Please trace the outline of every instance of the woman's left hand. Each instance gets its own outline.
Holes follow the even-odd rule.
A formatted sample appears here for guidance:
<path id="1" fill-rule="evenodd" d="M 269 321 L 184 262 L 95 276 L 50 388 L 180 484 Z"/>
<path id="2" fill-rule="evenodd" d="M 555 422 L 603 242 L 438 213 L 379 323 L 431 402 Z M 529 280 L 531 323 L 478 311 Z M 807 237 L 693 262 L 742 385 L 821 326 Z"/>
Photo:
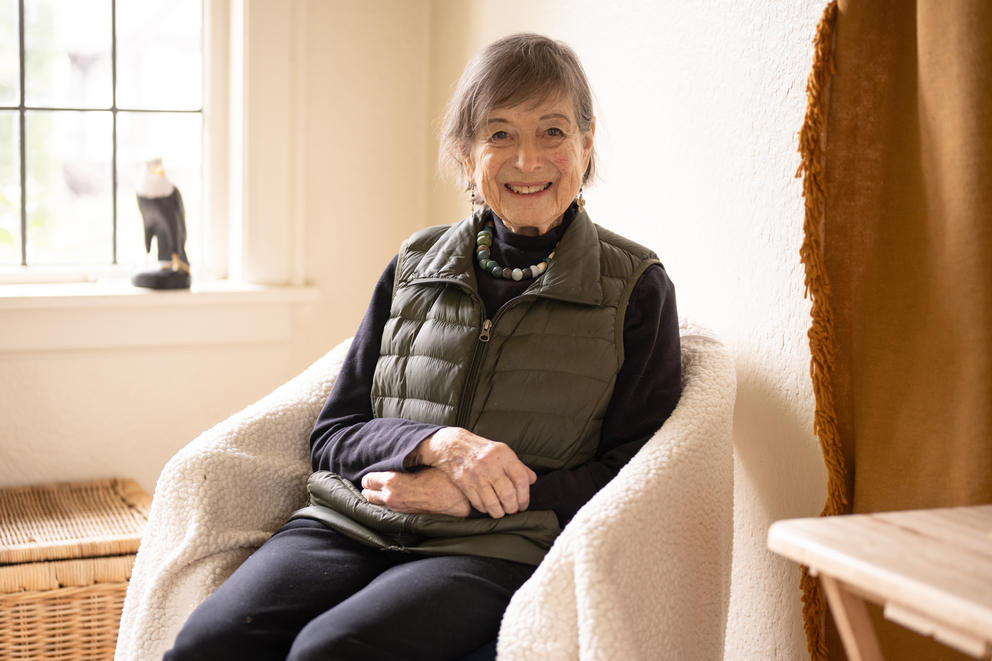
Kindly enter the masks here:
<path id="1" fill-rule="evenodd" d="M 385 506 L 395 511 L 403 513 L 437 513 L 466 518 L 470 512 L 470 503 L 466 497 L 444 472 L 435 468 L 426 468 L 412 473 L 384 471 L 368 473 L 362 478 L 363 496 L 371 503 Z"/>

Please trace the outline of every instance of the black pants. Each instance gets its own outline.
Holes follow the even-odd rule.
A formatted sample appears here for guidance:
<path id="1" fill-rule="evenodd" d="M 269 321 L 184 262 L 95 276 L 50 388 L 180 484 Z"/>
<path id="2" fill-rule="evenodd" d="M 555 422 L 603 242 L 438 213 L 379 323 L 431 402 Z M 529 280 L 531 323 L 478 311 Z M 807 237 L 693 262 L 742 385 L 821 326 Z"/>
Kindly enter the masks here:
<path id="1" fill-rule="evenodd" d="M 532 573 L 535 567 L 510 561 L 472 556 L 447 556 L 427 557 L 373 549 L 352 541 L 316 521 L 303 519 L 289 522 L 243 563 L 225 583 L 193 612 L 176 639 L 174 648 L 165 654 L 165 661 L 194 660 L 315 659 L 354 660 L 432 660 L 495 657 L 494 643 L 503 613 L 512 595 Z"/>

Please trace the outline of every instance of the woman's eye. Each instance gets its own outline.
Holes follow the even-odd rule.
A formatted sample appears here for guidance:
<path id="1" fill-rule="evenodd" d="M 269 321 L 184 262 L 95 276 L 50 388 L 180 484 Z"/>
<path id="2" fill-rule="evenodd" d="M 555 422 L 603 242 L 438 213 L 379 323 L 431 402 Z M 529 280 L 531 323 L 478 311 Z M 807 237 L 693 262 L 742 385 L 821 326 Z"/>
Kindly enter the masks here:
<path id="1" fill-rule="evenodd" d="M 509 135 L 506 131 L 497 131 L 490 136 L 489 141 L 492 142 L 500 142 L 509 139 Z"/>
<path id="2" fill-rule="evenodd" d="M 547 130 L 547 135 L 554 137 L 563 137 L 566 135 L 562 129 L 556 127 L 552 127 Z"/>

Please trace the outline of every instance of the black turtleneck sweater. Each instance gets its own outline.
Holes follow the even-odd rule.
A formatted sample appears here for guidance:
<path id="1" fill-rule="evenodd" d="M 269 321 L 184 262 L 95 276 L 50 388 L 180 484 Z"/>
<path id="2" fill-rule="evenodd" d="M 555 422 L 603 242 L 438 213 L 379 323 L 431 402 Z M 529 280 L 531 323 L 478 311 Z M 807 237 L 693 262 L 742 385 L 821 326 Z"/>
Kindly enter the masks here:
<path id="1" fill-rule="evenodd" d="M 680 350 L 675 290 L 663 268 L 654 265 L 646 270 L 632 292 L 626 313 L 623 336 L 625 361 L 616 379 L 614 393 L 602 427 L 600 444 L 594 460 L 575 468 L 540 473 L 531 488 L 530 510 L 551 509 L 563 527 L 583 504 L 617 474 L 668 417 L 680 397 Z M 397 257 L 393 257 L 382 274 L 331 393 L 318 418 L 310 439 L 313 470 L 330 470 L 358 484 L 365 473 L 377 471 L 404 471 L 404 459 L 417 445 L 441 427 L 399 418 L 374 418 L 370 394 L 384 326 L 389 316 Z M 525 268 L 546 257 L 562 237 L 575 214 L 575 205 L 566 212 L 564 222 L 544 235 L 535 237 L 511 233 L 497 217 L 491 257 L 503 266 Z M 480 293 L 490 319 L 503 304 L 522 293 L 532 281 L 497 279 L 475 267 Z"/>

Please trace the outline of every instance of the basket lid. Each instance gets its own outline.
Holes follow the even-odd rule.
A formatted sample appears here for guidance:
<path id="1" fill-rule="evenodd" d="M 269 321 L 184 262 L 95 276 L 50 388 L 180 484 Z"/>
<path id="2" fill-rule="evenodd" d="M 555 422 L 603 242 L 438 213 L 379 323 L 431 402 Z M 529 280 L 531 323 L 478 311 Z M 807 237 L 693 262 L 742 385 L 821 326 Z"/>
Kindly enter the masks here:
<path id="1" fill-rule="evenodd" d="M 0 489 L 0 564 L 8 564 L 61 559 L 95 557 L 136 553 L 152 499 L 132 479 L 112 479 Z"/>

